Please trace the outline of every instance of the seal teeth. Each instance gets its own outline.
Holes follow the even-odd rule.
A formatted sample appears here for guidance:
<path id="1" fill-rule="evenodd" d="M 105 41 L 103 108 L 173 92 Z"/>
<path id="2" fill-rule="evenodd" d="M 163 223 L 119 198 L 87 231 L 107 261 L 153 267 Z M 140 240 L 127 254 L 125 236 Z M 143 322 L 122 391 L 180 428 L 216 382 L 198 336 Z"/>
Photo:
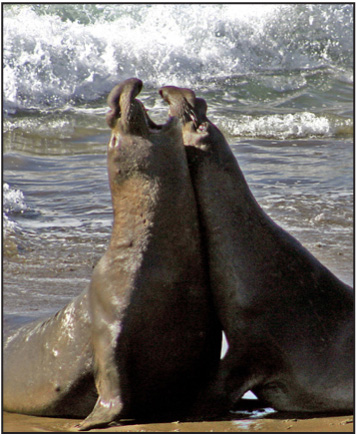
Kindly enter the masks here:
<path id="1" fill-rule="evenodd" d="M 193 110 L 189 108 L 188 111 L 188 115 L 189 113 L 190 118 L 193 122 L 195 127 L 199 126 L 198 125 L 198 121 L 196 116 Z"/>

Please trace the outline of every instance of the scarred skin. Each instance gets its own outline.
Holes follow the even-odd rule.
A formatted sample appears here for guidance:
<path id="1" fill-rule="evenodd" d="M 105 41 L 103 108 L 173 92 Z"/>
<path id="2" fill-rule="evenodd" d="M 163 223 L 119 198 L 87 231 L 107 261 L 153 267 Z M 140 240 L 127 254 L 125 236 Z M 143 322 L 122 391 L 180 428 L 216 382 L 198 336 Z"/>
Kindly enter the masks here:
<path id="1" fill-rule="evenodd" d="M 159 93 L 170 106 L 170 115 L 180 117 L 183 137 L 196 196 L 205 245 L 207 247 L 211 286 L 218 315 L 229 344 L 227 355 L 221 362 L 218 376 L 206 395 L 209 399 L 200 410 L 210 415 L 229 409 L 247 390 L 251 390 L 261 399 L 279 411 L 318 412 L 351 412 L 353 408 L 353 363 L 354 357 L 353 334 L 353 290 L 337 278 L 295 239 L 270 219 L 259 206 L 252 194 L 234 156 L 221 132 L 206 116 L 206 101 L 196 98 L 192 90 L 173 87 L 162 87 Z"/>
<path id="2" fill-rule="evenodd" d="M 218 366 L 221 342 L 221 329 L 213 309 L 202 251 L 195 200 L 178 120 L 172 119 L 162 126 L 155 125 L 148 117 L 142 103 L 135 99 L 143 86 L 139 79 L 129 79 L 114 88 L 107 99 L 111 109 L 106 119 L 113 132 L 108 147 L 108 168 L 114 215 L 113 229 L 108 250 L 94 269 L 89 290 L 85 291 L 55 315 L 44 321 L 29 324 L 18 330 L 8 332 L 4 342 L 3 365 L 3 406 L 6 411 L 44 416 L 88 417 L 75 429 L 81 430 L 104 426 L 115 419 L 126 418 L 155 420 L 168 416 L 177 419 L 186 413 L 200 389 L 206 385 Z"/>
<path id="3" fill-rule="evenodd" d="M 156 419 L 166 415 L 177 418 L 187 411 L 197 394 L 217 368 L 220 354 L 221 332 L 212 304 L 202 252 L 196 206 L 178 119 L 170 119 L 163 127 L 150 123 L 141 102 L 135 99 L 142 87 L 142 82 L 137 79 L 129 79 L 113 89 L 108 98 L 111 110 L 106 119 L 113 132 L 108 148 L 108 168 L 114 215 L 112 234 L 109 248 L 94 270 L 89 291 L 92 325 L 92 336 L 95 364 L 95 381 L 99 396 L 93 412 L 78 426 L 81 430 L 97 427 L 123 417 Z"/>

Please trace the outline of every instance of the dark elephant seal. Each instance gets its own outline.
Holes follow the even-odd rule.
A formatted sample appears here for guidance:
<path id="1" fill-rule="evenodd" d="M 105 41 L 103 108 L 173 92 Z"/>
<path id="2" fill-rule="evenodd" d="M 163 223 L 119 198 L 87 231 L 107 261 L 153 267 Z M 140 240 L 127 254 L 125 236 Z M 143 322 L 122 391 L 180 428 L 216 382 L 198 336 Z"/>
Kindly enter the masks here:
<path id="1" fill-rule="evenodd" d="M 218 314 L 229 343 L 228 353 L 222 362 L 217 380 L 211 390 L 217 398 L 216 407 L 229 407 L 250 389 L 261 399 L 279 411 L 325 412 L 350 412 L 353 408 L 354 347 L 353 342 L 353 293 L 351 288 L 339 280 L 295 239 L 270 219 L 259 206 L 249 188 L 235 158 L 221 132 L 206 118 L 206 102 L 195 97 L 193 90 L 165 86 L 159 93 L 170 106 L 170 115 L 179 117 L 183 126 L 182 130 L 186 149 L 196 195 L 205 244 L 208 252 L 211 285 Z"/>
<path id="2" fill-rule="evenodd" d="M 95 365 L 95 381 L 99 396 L 93 412 L 77 427 L 82 430 L 99 426 L 124 417 L 154 420 L 163 416 L 178 417 L 187 411 L 197 394 L 217 368 L 220 356 L 221 331 L 213 308 L 202 251 L 196 205 L 179 123 L 175 117 L 159 127 L 149 122 L 142 103 L 135 99 L 143 86 L 139 79 L 129 79 L 113 89 L 108 98 L 111 109 L 106 119 L 113 132 L 108 147 L 108 168 L 114 215 L 114 221 L 109 248 L 95 268 L 90 285 L 89 296 L 92 326 L 92 337 Z"/>

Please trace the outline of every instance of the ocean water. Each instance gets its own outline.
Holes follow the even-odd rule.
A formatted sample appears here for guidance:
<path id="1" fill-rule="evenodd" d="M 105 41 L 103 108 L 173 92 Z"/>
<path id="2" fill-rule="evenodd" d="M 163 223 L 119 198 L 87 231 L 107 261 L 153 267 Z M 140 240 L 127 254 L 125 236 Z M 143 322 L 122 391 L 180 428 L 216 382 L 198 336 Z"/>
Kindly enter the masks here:
<path id="1" fill-rule="evenodd" d="M 145 83 L 141 98 L 156 123 L 167 119 L 167 107 L 157 93 L 159 86 L 170 85 L 190 87 L 208 102 L 208 116 L 225 134 L 255 196 L 266 212 L 299 240 L 332 271 L 348 284 L 353 281 L 353 4 L 212 5 L 184 4 L 153 5 L 90 4 L 3 5 L 4 116 L 3 121 L 3 305 L 6 314 L 37 316 L 54 312 L 80 292 L 89 282 L 93 267 L 105 251 L 111 232 L 112 214 L 106 167 L 106 145 L 111 134 L 105 122 L 107 94 L 115 84 L 129 77 L 138 77 Z"/>

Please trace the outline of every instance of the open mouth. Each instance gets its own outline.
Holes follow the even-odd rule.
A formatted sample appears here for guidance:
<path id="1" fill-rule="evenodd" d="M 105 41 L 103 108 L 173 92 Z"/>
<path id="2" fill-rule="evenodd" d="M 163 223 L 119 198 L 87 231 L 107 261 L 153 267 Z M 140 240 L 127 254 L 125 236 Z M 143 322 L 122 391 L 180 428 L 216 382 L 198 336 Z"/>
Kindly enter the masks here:
<path id="1" fill-rule="evenodd" d="M 132 115 L 132 107 L 136 96 L 141 92 L 143 85 L 142 81 L 133 77 L 132 79 L 128 79 L 115 86 L 111 91 L 107 99 L 107 103 L 111 109 L 106 116 L 106 121 L 110 128 L 114 128 L 118 120 L 120 119 L 125 123 L 129 122 L 130 115 Z"/>
<path id="2" fill-rule="evenodd" d="M 147 128 L 148 129 L 150 133 L 157 133 L 162 129 L 163 125 L 161 124 L 157 124 L 149 117 L 148 113 L 148 109 L 146 109 L 144 105 L 140 100 L 136 100 L 141 106 L 142 111 L 143 115 Z"/>
<path id="3" fill-rule="evenodd" d="M 134 134 L 145 136 L 151 133 L 158 133 L 166 124 L 157 124 L 149 117 L 148 112 L 144 105 L 140 100 L 136 99 L 143 87 L 142 81 L 136 78 L 132 78 L 124 81 L 113 88 L 108 97 L 108 103 L 110 110 L 106 116 L 107 123 L 111 129 L 116 129 L 123 134 Z M 177 117 L 184 126 L 189 125 L 192 131 L 203 132 L 206 130 L 206 110 L 207 108 L 205 100 L 195 97 L 195 93 L 190 89 L 171 86 L 165 86 L 160 89 L 159 93 L 165 102 L 169 104 L 169 117 Z"/>
<path id="4" fill-rule="evenodd" d="M 140 79 L 132 78 L 122 82 L 113 88 L 108 97 L 107 101 L 110 109 L 106 116 L 107 123 L 111 129 L 118 129 L 119 133 L 124 134 L 134 134 L 144 136 L 146 136 L 150 133 L 157 133 L 164 127 L 155 123 L 149 116 L 147 110 L 141 101 L 136 98 L 143 88 L 143 84 Z"/>

